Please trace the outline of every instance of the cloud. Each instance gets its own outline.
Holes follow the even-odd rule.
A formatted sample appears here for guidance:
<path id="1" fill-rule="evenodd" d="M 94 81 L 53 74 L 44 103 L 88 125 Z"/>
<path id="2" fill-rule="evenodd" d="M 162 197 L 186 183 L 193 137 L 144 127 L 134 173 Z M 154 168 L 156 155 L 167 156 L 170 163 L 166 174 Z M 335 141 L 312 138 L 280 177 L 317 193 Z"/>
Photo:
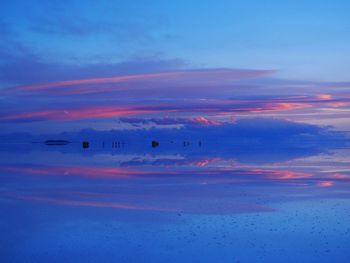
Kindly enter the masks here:
<path id="1" fill-rule="evenodd" d="M 97 84 L 102 88 L 102 93 L 109 90 L 103 89 L 103 85 L 112 83 L 117 84 L 122 83 L 122 86 L 112 86 L 109 91 L 117 91 L 121 88 L 123 91 L 127 88 L 129 92 L 134 87 L 126 84 L 137 82 L 137 89 L 143 89 L 143 86 L 150 86 L 154 89 L 160 86 L 164 89 L 167 88 L 174 88 L 179 91 L 180 88 L 185 86 L 199 86 L 204 84 L 213 86 L 249 78 L 254 78 L 272 74 L 275 71 L 267 70 L 255 70 L 233 69 L 210 69 L 182 70 L 166 71 L 165 66 L 161 72 L 144 73 L 136 74 L 120 75 L 109 77 L 66 80 L 48 83 L 43 83 L 18 87 L 14 89 L 20 91 L 33 92 L 37 91 L 44 92 L 48 90 L 55 92 L 57 89 L 60 94 L 72 94 L 97 93 L 101 92 L 95 85 Z M 84 90 L 80 89 L 80 85 L 84 85 Z M 69 90 L 60 91 L 69 86 Z M 89 91 L 89 85 L 93 85 L 90 89 Z M 95 70 L 95 74 L 97 74 L 96 69 Z"/>
<path id="2" fill-rule="evenodd" d="M 33 0 L 30 4 L 15 0 L 10 3 L 3 3 L 0 13 L 2 20 L 14 28 L 14 33 L 11 37 L 11 41 L 17 41 L 26 45 L 31 53 L 38 53 L 41 61 L 48 61 L 61 65 L 68 61 L 78 64 L 91 64 L 98 61 L 103 64 L 123 60 L 127 57 L 141 55 L 152 55 L 161 53 L 160 46 L 155 44 L 159 41 L 166 41 L 171 35 L 167 29 L 166 18 L 148 4 L 140 3 L 136 9 L 132 3 L 126 2 L 100 1 L 99 5 L 92 1 L 51 1 Z M 16 48 L 10 51 L 16 53 Z"/>
<path id="3" fill-rule="evenodd" d="M 48 62 L 44 62 L 38 57 L 28 52 L 9 59 L 0 65 L 0 82 L 12 83 L 12 86 L 21 85 L 33 85 L 32 90 L 35 86 L 43 88 L 52 86 L 57 88 L 60 84 L 68 86 L 79 85 L 79 80 L 81 84 L 98 83 L 98 78 L 101 83 L 108 81 L 105 78 L 109 79 L 109 83 L 117 82 L 123 80 L 123 75 L 121 75 L 119 80 L 117 75 L 114 80 L 111 76 L 118 74 L 125 74 L 129 75 L 134 74 L 144 74 L 159 71 L 174 70 L 182 67 L 187 64 L 179 59 L 175 59 L 163 60 L 155 58 L 134 58 L 136 59 L 117 63 L 103 63 L 83 65 L 64 64 Z M 58 82 L 44 84 L 44 82 L 56 81 Z M 92 76 L 100 76 L 96 79 L 91 79 Z M 26 90 L 25 86 L 17 89 Z M 124 82 L 127 80 L 128 76 L 124 76 Z M 31 89 L 30 86 L 26 88 Z M 76 80 L 73 78 L 79 78 Z"/>
<path id="4" fill-rule="evenodd" d="M 57 105 L 53 104 L 47 104 L 46 99 L 36 102 L 33 100 L 28 104 L 25 97 L 17 103 L 21 104 L 17 110 L 10 110 L 5 107 L 0 117 L 0 121 L 4 122 L 17 121 L 70 120 L 116 118 L 126 116 L 131 116 L 144 117 L 144 115 L 154 114 L 156 116 L 162 116 L 171 114 L 176 115 L 185 115 L 192 114 L 196 122 L 201 122 L 200 117 L 207 116 L 230 116 L 233 114 L 255 114 L 309 109 L 310 110 L 316 110 L 324 108 L 345 108 L 350 105 L 350 96 L 346 95 L 339 97 L 332 96 L 328 94 L 322 94 L 313 96 L 296 96 L 274 97 L 267 97 L 248 99 L 206 99 L 186 100 L 174 99 L 160 100 L 152 99 L 136 100 L 119 98 L 114 100 L 112 96 L 108 99 L 97 98 L 87 99 L 77 102 L 71 98 L 66 101 L 54 100 Z M 146 78 L 157 78 L 164 75 L 146 75 Z M 36 110 L 32 110 L 30 104 L 35 104 Z M 159 117 L 155 117 L 154 120 L 160 122 Z M 130 89 L 125 93 L 132 93 Z M 116 81 L 125 81 L 118 78 Z M 166 122 L 165 118 L 162 122 Z"/>
<path id="5" fill-rule="evenodd" d="M 151 114 L 178 113 L 225 115 L 236 113 L 252 113 L 271 112 L 306 108 L 309 104 L 293 103 L 288 103 L 256 102 L 216 101 L 201 101 L 197 102 L 180 103 L 180 102 L 150 104 L 150 103 L 145 104 L 113 105 L 84 106 L 76 107 L 67 107 L 56 109 L 52 109 L 33 111 L 26 110 L 18 113 L 9 113 L 0 115 L 0 121 L 4 122 L 19 121 L 33 121 L 56 120 L 71 120 L 90 119 L 115 118 L 125 116 Z M 197 121 L 204 121 L 202 118 L 202 120 L 197 117 Z"/>
<path id="6" fill-rule="evenodd" d="M 167 117 L 163 118 L 153 118 L 149 119 L 137 118 L 119 118 L 119 119 L 122 123 L 126 123 L 131 124 L 136 126 L 149 124 L 164 125 L 185 125 L 189 124 L 206 125 L 220 125 L 223 123 L 215 120 L 211 120 L 202 116 L 197 116 L 199 117 L 189 118 L 171 118 Z"/>
<path id="7" fill-rule="evenodd" d="M 30 112 L 25 112 L 17 114 L 12 115 L 0 116 L 0 121 L 32 121 L 55 120 L 74 120 L 94 118 L 107 118 L 123 116 L 132 115 L 142 114 L 155 112 L 155 109 L 138 109 L 131 106 L 111 106 L 107 107 L 91 107 L 53 110 L 40 111 Z"/>

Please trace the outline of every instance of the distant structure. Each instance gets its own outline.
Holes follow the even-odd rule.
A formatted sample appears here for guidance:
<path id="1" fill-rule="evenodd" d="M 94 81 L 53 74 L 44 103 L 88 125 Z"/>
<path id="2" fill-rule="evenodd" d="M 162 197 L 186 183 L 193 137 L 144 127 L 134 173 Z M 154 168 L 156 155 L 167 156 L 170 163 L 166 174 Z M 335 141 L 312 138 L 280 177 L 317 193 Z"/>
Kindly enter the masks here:
<path id="1" fill-rule="evenodd" d="M 153 148 L 155 148 L 159 146 L 159 142 L 154 140 L 151 142 L 152 149 Z"/>
<path id="2" fill-rule="evenodd" d="M 82 144 L 82 146 L 84 149 L 89 148 L 89 142 L 87 141 L 83 141 Z"/>
<path id="3" fill-rule="evenodd" d="M 113 141 L 112 144 L 112 148 L 120 148 L 124 147 L 125 143 L 120 141 Z"/>
<path id="4" fill-rule="evenodd" d="M 47 145 L 66 145 L 70 143 L 69 141 L 65 140 L 46 140 L 44 143 Z"/>

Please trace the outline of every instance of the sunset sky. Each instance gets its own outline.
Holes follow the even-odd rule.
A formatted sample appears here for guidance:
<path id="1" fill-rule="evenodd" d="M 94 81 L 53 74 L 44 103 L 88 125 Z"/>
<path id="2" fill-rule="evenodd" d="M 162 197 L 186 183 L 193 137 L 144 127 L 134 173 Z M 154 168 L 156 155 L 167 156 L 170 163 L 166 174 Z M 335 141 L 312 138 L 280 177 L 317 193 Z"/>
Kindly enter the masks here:
<path id="1" fill-rule="evenodd" d="M 165 119 L 167 124 L 179 124 L 178 120 L 197 122 L 206 125 L 215 125 L 248 117 L 273 117 L 325 126 L 330 124 L 339 130 L 350 130 L 349 123 L 343 122 L 350 115 L 350 80 L 348 74 L 350 63 L 350 3 L 344 0 L 328 1 L 190 1 L 143 1 L 135 3 L 130 1 L 95 1 L 13 1 L 1 2 L 0 15 L 0 125 L 1 133 L 28 131 L 33 133 L 80 130 L 84 128 L 105 129 L 130 127 L 130 121 L 120 121 L 119 118 L 137 118 L 145 124 L 144 120 L 157 126 L 160 119 Z"/>

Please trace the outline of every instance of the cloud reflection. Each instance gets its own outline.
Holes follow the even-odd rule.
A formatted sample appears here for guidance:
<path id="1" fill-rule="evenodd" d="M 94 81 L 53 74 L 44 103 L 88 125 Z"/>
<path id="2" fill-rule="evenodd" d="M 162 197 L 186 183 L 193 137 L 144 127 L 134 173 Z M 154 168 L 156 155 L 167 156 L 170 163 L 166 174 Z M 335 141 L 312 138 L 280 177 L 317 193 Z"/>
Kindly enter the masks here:
<path id="1" fill-rule="evenodd" d="M 33 204 L 46 204 L 52 206 L 150 212 L 203 214 L 223 214 L 267 212 L 276 211 L 274 204 L 282 199 L 286 202 L 298 198 L 321 198 L 325 196 L 337 195 L 350 185 L 350 171 L 345 169 L 346 163 L 337 157 L 332 157 L 330 151 L 337 152 L 346 145 L 347 140 L 346 134 L 331 131 L 328 127 L 324 127 L 275 119 L 243 119 L 232 122 L 211 122 L 205 118 L 195 119 L 156 119 L 144 120 L 127 118 L 120 120 L 134 124 L 151 122 L 161 125 L 181 125 L 175 128 L 160 128 L 104 131 L 86 130 L 76 133 L 72 132 L 52 135 L 26 136 L 28 144 L 17 142 L 18 134 L 8 135 L 6 139 L 10 143 L 1 146 L 2 159 L 0 163 L 0 180 L 3 186 L 0 192 L 1 199 Z M 53 138 L 63 139 L 72 142 L 65 145 L 50 146 L 42 142 Z M 32 150 L 19 155 L 22 146 L 29 144 Z M 82 148 L 81 140 L 90 141 L 89 148 Z M 334 158 L 340 163 L 332 162 L 332 170 L 327 164 L 330 158 Z M 156 147 L 152 147 L 150 141 L 156 139 L 161 143 Z M 16 162 L 12 157 L 16 152 Z"/>

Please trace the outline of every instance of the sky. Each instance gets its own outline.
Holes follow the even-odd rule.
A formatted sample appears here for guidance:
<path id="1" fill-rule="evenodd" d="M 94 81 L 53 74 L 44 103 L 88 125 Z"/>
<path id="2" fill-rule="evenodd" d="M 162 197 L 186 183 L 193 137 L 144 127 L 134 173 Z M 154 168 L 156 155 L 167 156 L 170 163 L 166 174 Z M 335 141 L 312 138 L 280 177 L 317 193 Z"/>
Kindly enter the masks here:
<path id="1" fill-rule="evenodd" d="M 1 2 L 0 15 L 0 126 L 2 133 L 28 131 L 33 133 L 78 130 L 86 128 L 105 129 L 130 127 L 118 119 L 126 117 L 146 119 L 188 119 L 208 125 L 220 122 L 231 122 L 241 118 L 258 117 L 279 118 L 324 126 L 329 125 L 341 130 L 350 130 L 347 120 L 350 102 L 348 70 L 350 66 L 350 19 L 348 15 L 350 4 L 346 0 L 328 1 L 190 1 L 97 1 L 15 1 Z"/>

